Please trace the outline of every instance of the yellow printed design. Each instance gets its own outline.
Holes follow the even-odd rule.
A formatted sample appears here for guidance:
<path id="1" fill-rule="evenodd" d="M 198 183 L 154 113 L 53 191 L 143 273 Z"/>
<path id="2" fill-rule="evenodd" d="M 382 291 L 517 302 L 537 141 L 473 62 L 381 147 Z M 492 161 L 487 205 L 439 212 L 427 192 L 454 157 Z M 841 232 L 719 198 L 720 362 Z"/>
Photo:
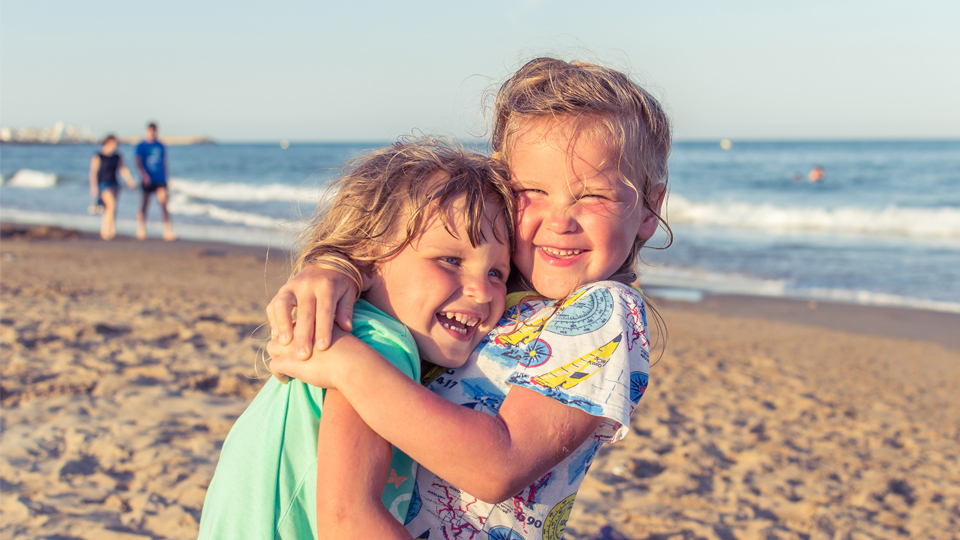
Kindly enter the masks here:
<path id="1" fill-rule="evenodd" d="M 499 335 L 495 338 L 495 342 L 501 345 L 509 345 L 517 347 L 525 347 L 531 342 L 537 339 L 550 319 L 552 315 L 575 303 L 587 291 L 581 291 L 576 293 L 568 299 L 556 309 L 544 310 L 545 314 L 535 320 L 528 322 L 524 322 L 520 328 L 512 332 Z"/>
<path id="2" fill-rule="evenodd" d="M 544 521 L 543 536 L 544 540 L 560 540 L 565 529 L 566 523 L 569 518 L 575 499 L 576 493 L 568 496 L 555 506 L 549 513 Z"/>
<path id="3" fill-rule="evenodd" d="M 551 388 L 570 389 L 597 372 L 608 362 L 622 340 L 622 334 L 618 334 L 615 338 L 606 344 L 583 356 L 569 363 L 543 375 L 533 378 L 532 382 Z"/>

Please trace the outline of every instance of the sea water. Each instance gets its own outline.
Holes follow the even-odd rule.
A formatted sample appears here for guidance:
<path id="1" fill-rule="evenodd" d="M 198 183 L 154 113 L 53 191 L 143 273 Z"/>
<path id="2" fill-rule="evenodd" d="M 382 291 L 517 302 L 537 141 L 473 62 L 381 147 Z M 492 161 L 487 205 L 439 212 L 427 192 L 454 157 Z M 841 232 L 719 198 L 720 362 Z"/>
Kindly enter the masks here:
<path id="1" fill-rule="evenodd" d="M 715 142 L 676 142 L 670 161 L 670 188 L 665 215 L 673 231 L 674 243 L 666 250 L 644 250 L 643 286 L 664 295 L 693 300 L 702 292 L 792 297 L 867 304 L 894 305 L 960 312 L 960 141 L 734 142 L 728 151 Z M 326 186 L 349 159 L 388 142 L 291 144 L 286 150 L 275 144 L 227 144 L 169 147 L 170 205 L 176 231 L 181 237 L 290 248 L 300 227 L 326 193 Z M 5 221 L 51 224 L 98 231 L 98 217 L 86 215 L 89 199 L 89 159 L 98 149 L 93 146 L 35 146 L 3 145 L 0 149 L 0 217 Z M 119 232 L 132 235 L 140 193 L 123 188 L 119 210 Z M 815 164 L 824 167 L 824 181 L 811 184 L 806 175 Z M 158 207 L 150 206 L 151 235 L 159 236 Z M 132 147 L 125 146 L 119 151 L 133 169 Z M 661 246 L 667 237 L 661 232 L 648 245 Z"/>

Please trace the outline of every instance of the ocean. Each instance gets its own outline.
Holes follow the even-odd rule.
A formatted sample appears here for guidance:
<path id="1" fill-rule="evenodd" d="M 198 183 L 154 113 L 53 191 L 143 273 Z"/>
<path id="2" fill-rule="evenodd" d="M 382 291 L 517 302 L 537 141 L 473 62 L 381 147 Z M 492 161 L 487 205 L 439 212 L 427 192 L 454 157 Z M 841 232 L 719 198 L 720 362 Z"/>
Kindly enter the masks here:
<path id="1" fill-rule="evenodd" d="M 644 250 L 641 284 L 653 294 L 676 300 L 696 301 L 705 293 L 742 294 L 960 312 L 960 141 L 902 141 L 734 142 L 728 151 L 715 142 L 680 142 L 676 142 L 670 161 L 670 188 L 666 215 L 674 234 L 674 243 L 666 250 Z M 277 144 L 223 144 L 169 147 L 171 209 L 175 231 L 183 238 L 291 248 L 302 220 L 313 212 L 328 183 L 348 159 L 382 143 L 293 143 L 285 150 Z M 87 176 L 90 158 L 98 148 L 91 145 L 48 146 L 0 145 L 0 219 L 11 222 L 58 225 L 97 232 L 100 218 L 86 214 L 90 200 Z M 139 192 L 122 189 L 117 227 L 121 234 L 133 234 Z M 149 210 L 151 236 L 160 235 L 159 210 L 154 203 Z M 807 182 L 807 174 L 814 165 L 821 165 L 826 173 L 822 183 Z M 133 164 L 133 148 L 123 145 L 121 152 L 129 166 Z M 666 235 L 658 234 L 648 245 L 662 245 Z"/>

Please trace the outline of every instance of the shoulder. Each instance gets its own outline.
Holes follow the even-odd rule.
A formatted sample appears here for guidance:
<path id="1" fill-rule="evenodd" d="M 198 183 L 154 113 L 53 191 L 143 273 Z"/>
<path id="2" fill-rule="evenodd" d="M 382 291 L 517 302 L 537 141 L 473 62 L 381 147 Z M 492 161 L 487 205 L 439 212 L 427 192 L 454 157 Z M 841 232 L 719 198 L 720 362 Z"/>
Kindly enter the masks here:
<path id="1" fill-rule="evenodd" d="M 356 302 L 354 309 L 352 334 L 369 345 L 403 371 L 414 378 L 419 380 L 420 364 L 418 347 L 407 327 L 364 300 Z"/>
<path id="2" fill-rule="evenodd" d="M 641 316 L 644 310 L 643 300 L 638 291 L 627 285 L 613 281 L 601 281 L 584 286 L 578 289 L 558 306 L 558 314 L 571 311 L 593 319 L 609 318 L 613 314 L 634 313 L 639 316 L 635 323 L 644 324 Z"/>

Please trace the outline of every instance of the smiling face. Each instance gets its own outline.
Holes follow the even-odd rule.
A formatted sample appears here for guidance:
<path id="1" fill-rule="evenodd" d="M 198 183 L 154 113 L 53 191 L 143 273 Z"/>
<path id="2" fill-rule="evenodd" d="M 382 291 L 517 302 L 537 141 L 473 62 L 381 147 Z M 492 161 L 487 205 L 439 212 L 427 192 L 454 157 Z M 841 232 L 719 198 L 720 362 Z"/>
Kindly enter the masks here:
<path id="1" fill-rule="evenodd" d="M 620 179 L 613 150 L 606 142 L 602 131 L 588 126 L 577 135 L 570 122 L 560 119 L 531 120 L 527 123 L 511 148 L 509 160 L 518 203 L 518 222 L 514 263 L 539 293 L 550 298 L 563 298 L 578 286 L 610 278 L 626 260 L 637 238 L 647 239 L 656 231 L 657 216 L 645 207 L 634 189 Z"/>
<path id="2" fill-rule="evenodd" d="M 503 220 L 496 217 L 500 206 L 489 200 L 481 229 L 485 242 L 475 247 L 471 245 L 463 219 L 463 197 L 448 212 L 451 228 L 456 237 L 445 229 L 437 210 L 425 224 L 421 233 L 396 255 L 379 263 L 370 276 L 371 287 L 365 294 L 366 300 L 403 324 L 412 332 L 422 358 L 443 367 L 459 367 L 503 315 L 506 281 L 510 268 L 510 251 L 508 245 L 500 243 L 497 238 L 508 238 Z M 499 235 L 495 235 L 492 227 L 498 227 Z"/>

